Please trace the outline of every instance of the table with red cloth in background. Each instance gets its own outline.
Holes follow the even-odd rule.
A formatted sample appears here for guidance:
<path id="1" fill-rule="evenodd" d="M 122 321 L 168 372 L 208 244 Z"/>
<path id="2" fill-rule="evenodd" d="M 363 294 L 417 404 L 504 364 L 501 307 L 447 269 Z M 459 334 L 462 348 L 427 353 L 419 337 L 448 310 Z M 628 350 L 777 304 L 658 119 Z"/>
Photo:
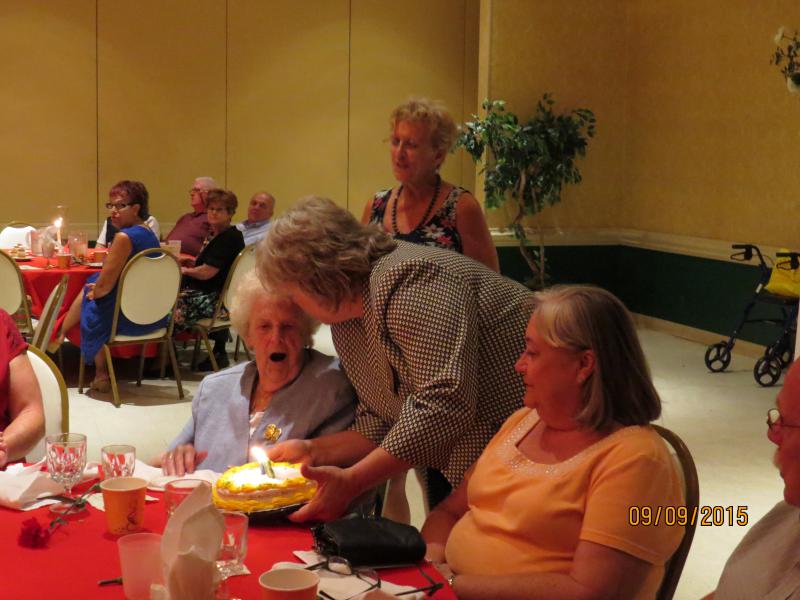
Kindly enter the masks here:
<path id="1" fill-rule="evenodd" d="M 96 581 L 121 576 L 116 541 L 118 537 L 107 533 L 105 514 L 91 507 L 54 532 L 47 548 L 33 549 L 18 546 L 17 539 L 23 521 L 35 516 L 44 527 L 52 517 L 47 507 L 24 512 L 0 507 L 0 597 L 18 600 L 49 598 L 119 600 L 125 597 L 121 585 L 98 586 Z M 295 550 L 310 550 L 312 545 L 312 536 L 307 526 L 283 523 L 264 525 L 252 524 L 249 529 L 247 554 L 244 561 L 251 575 L 231 577 L 228 581 L 231 596 L 247 600 L 260 598 L 258 577 L 276 562 L 283 561 L 300 562 L 291 554 Z M 381 569 L 381 578 L 399 584 L 424 588 L 428 583 L 416 567 Z M 161 493 L 147 491 L 149 495 L 160 498 L 158 502 L 149 502 L 145 508 L 144 531 L 162 534 L 166 519 Z M 451 600 L 456 597 L 446 585 L 432 596 L 439 600 Z M 435 581 L 442 581 L 441 575 L 428 563 L 421 566 Z"/>
<path id="2" fill-rule="evenodd" d="M 21 269 L 27 292 L 31 299 L 31 305 L 32 315 L 36 318 L 40 317 L 47 299 L 52 291 L 59 283 L 63 275 L 68 275 L 67 288 L 63 304 L 59 312 L 59 323 L 74 300 L 82 291 L 86 282 L 91 275 L 100 271 L 100 268 L 81 265 L 75 265 L 67 269 L 55 268 L 46 269 L 47 259 L 38 256 L 34 256 L 28 261 L 18 263 Z M 55 265 L 56 260 L 51 258 L 51 264 Z"/>
<path id="3" fill-rule="evenodd" d="M 101 271 L 100 267 L 73 264 L 70 268 L 64 269 L 56 267 L 46 268 L 48 261 L 44 257 L 32 256 L 30 260 L 19 263 L 25 284 L 26 290 L 31 299 L 31 310 L 33 318 L 40 318 L 46 302 L 50 294 L 60 281 L 63 275 L 67 275 L 67 287 L 62 305 L 59 311 L 53 331 L 53 337 L 59 330 L 69 308 L 77 297 L 83 293 L 83 289 L 90 276 Z M 141 356 L 141 346 L 112 347 L 112 356 L 119 358 L 129 358 Z M 76 345 L 80 345 L 80 329 L 77 325 L 67 333 L 67 338 Z M 154 357 L 157 353 L 157 345 L 149 344 L 146 350 L 145 356 Z M 52 258 L 50 264 L 55 265 L 56 259 Z"/>

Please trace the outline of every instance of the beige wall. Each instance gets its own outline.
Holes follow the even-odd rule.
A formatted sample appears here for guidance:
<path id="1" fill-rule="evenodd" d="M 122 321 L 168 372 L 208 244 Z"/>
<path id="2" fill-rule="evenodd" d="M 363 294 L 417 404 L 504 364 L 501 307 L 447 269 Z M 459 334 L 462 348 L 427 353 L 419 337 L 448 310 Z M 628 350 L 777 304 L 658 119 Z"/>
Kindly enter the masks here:
<path id="1" fill-rule="evenodd" d="M 800 195 L 800 99 L 789 95 L 777 68 L 768 62 L 774 49 L 773 36 L 780 25 L 800 29 L 800 3 L 790 0 L 759 2 L 728 0 L 724 3 L 673 0 L 667 5 L 662 2 L 632 2 L 629 7 L 629 132 L 627 148 L 626 225 L 638 229 L 735 241 L 800 247 L 800 232 L 794 221 Z"/>
<path id="2" fill-rule="evenodd" d="M 386 139 L 388 110 L 412 93 L 446 100 L 458 121 L 476 110 L 478 0 L 409 0 L 402 9 L 381 0 L 308 0 L 302 3 L 247 0 L 144 0 L 129 4 L 114 0 L 55 0 L 34 3 L 27 0 L 4 0 L 0 5 L 0 47 L 10 73 L 0 88 L 0 125 L 4 141 L 0 156 L 15 202 L 4 207 L 0 222 L 14 219 L 42 223 L 50 220 L 56 204 L 67 203 L 69 222 L 93 230 L 104 217 L 107 189 L 120 178 L 142 179 L 151 193 L 152 211 L 165 226 L 188 209 L 188 190 L 195 175 L 208 175 L 234 190 L 244 204 L 255 190 L 266 188 L 277 194 L 279 212 L 301 194 L 325 193 L 359 214 L 369 194 L 392 183 Z M 472 165 L 459 156 L 447 161 L 445 176 L 458 183 L 473 181 Z"/>
<path id="3" fill-rule="evenodd" d="M 57 204 L 68 205 L 68 219 L 94 222 L 96 218 L 97 154 L 96 150 L 97 122 L 96 115 L 95 0 L 51 0 L 46 3 L 21 0 L 3 0 L 0 4 L 0 54 L 3 67 L 0 88 L 0 167 L 6 190 L 0 222 L 14 219 L 36 223 L 53 219 Z"/>
<path id="4" fill-rule="evenodd" d="M 542 223 L 569 229 L 617 227 L 726 240 L 800 247 L 800 236 L 792 218 L 800 195 L 800 170 L 797 157 L 800 146 L 800 100 L 788 94 L 776 67 L 769 64 L 773 36 L 779 25 L 800 29 L 800 4 L 789 0 L 760 3 L 742 0 L 708 2 L 636 0 L 568 0 L 486 0 L 482 24 L 491 26 L 489 61 L 484 73 L 491 97 L 506 99 L 514 112 L 527 117 L 544 90 L 553 92 L 561 108 L 585 106 L 595 111 L 598 121 L 598 134 L 590 143 L 587 159 L 581 163 L 584 183 L 566 189 L 561 205 L 542 214 Z M 493 222 L 500 225 L 506 217 L 493 216 Z"/>
<path id="5" fill-rule="evenodd" d="M 565 111 L 581 107 L 593 109 L 598 121 L 598 132 L 590 142 L 587 159 L 578 163 L 585 181 L 580 185 L 565 188 L 560 205 L 545 210 L 539 217 L 543 225 L 570 228 L 615 226 L 619 219 L 619 208 L 623 201 L 625 120 L 624 116 L 625 54 L 625 4 L 620 0 L 536 0 L 493 0 L 483 6 L 491 11 L 490 17 L 484 10 L 483 18 L 490 18 L 490 49 L 486 73 L 488 93 L 491 99 L 506 99 L 508 109 L 525 119 L 533 115 L 538 100 L 546 90 L 551 92 L 556 100 L 555 110 Z M 490 223 L 499 226 L 508 222 L 509 217 L 502 211 L 490 211 Z"/>

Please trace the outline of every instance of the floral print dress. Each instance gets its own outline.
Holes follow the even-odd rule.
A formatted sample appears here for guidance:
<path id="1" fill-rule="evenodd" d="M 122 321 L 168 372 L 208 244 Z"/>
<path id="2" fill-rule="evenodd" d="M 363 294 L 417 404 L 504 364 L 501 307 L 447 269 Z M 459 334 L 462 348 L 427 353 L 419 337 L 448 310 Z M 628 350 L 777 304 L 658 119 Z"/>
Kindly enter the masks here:
<path id="1" fill-rule="evenodd" d="M 388 231 L 396 239 L 405 241 L 420 245 L 430 246 L 453 250 L 463 255 L 463 247 L 461 237 L 456 227 L 456 207 L 459 196 L 467 191 L 463 188 L 455 186 L 439 209 L 427 222 L 411 232 L 394 234 Z M 384 217 L 389 200 L 392 194 L 392 189 L 379 191 L 375 196 L 372 204 L 370 222 L 378 225 L 383 228 Z"/>

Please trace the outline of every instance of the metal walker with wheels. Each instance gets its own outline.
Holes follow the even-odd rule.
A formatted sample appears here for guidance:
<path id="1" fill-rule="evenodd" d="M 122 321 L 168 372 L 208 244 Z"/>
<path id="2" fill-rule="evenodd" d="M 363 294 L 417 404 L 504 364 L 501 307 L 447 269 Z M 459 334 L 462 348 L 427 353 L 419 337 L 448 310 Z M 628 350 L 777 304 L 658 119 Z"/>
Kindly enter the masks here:
<path id="1" fill-rule="evenodd" d="M 707 348 L 704 358 L 707 368 L 713 372 L 722 372 L 729 366 L 731 359 L 731 352 L 745 324 L 756 323 L 765 323 L 780 327 L 781 333 L 774 341 L 766 347 L 763 355 L 756 361 L 753 371 L 754 378 L 759 385 L 766 387 L 774 385 L 779 379 L 783 370 L 791 364 L 794 351 L 798 308 L 798 296 L 772 293 L 766 289 L 773 271 L 767 264 L 759 248 L 751 244 L 733 244 L 732 248 L 738 251 L 731 255 L 731 259 L 743 262 L 749 262 L 755 253 L 759 261 L 760 278 L 754 293 L 745 308 L 742 317 L 728 340 L 712 344 Z M 778 252 L 775 257 L 787 259 L 775 263 L 775 268 L 795 271 L 800 265 L 800 252 Z M 749 319 L 750 313 L 757 304 L 766 304 L 779 307 L 781 316 Z"/>

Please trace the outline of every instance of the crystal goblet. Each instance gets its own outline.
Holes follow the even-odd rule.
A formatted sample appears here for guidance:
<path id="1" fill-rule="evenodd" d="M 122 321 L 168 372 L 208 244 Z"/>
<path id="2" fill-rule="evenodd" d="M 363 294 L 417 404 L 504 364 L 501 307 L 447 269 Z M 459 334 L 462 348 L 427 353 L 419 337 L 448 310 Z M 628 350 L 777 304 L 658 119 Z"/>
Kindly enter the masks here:
<path id="1" fill-rule="evenodd" d="M 52 480 L 64 486 L 67 498 L 71 496 L 73 486 L 81 480 L 86 463 L 86 457 L 87 439 L 85 435 L 76 433 L 64 433 L 46 436 L 46 454 L 47 468 Z M 68 500 L 51 507 L 51 511 L 56 513 L 73 512 L 84 509 L 81 507 L 75 507 L 74 502 Z"/>

